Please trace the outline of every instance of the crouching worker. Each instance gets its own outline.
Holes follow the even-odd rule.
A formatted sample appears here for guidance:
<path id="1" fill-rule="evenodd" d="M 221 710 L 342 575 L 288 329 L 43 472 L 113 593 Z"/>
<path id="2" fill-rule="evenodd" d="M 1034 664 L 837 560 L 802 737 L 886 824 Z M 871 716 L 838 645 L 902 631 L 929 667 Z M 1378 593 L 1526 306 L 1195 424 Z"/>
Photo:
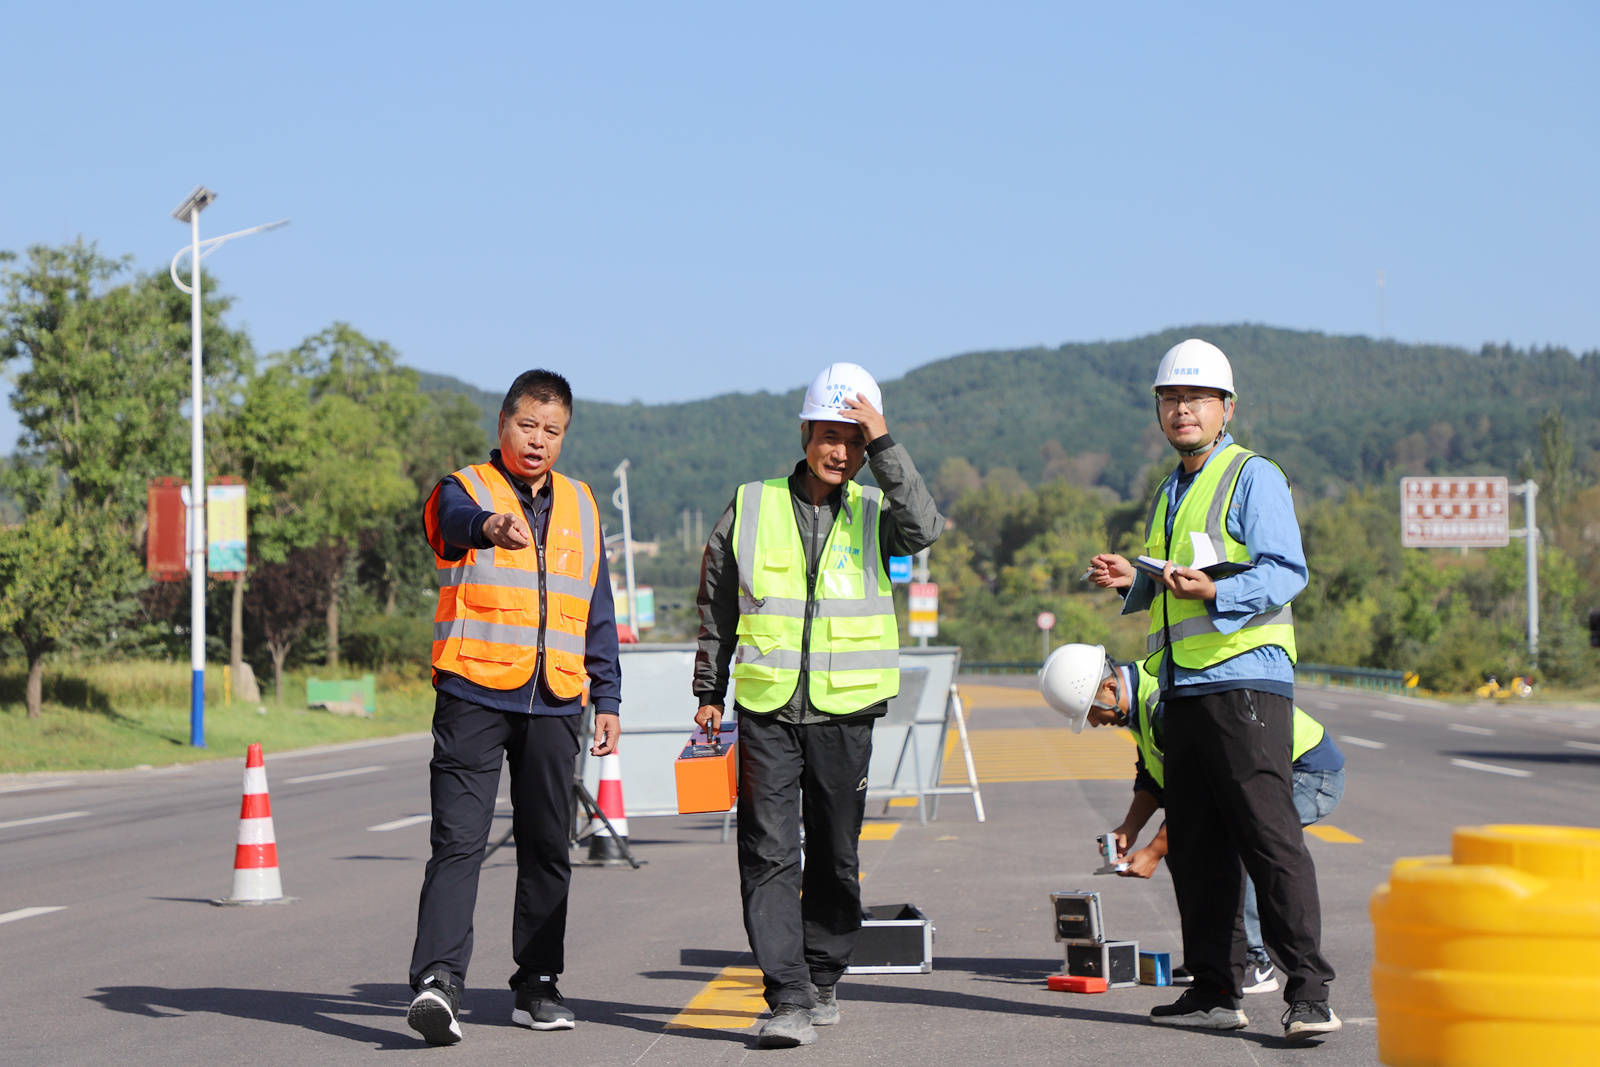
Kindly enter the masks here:
<path id="1" fill-rule="evenodd" d="M 1067 716 L 1075 733 L 1088 726 L 1125 726 L 1137 742 L 1133 796 L 1123 822 L 1113 831 L 1118 860 L 1127 864 L 1121 876 L 1149 878 L 1167 853 L 1166 827 L 1164 821 L 1144 848 L 1131 847 L 1153 814 L 1163 807 L 1162 707 L 1158 681 L 1139 664 L 1116 664 L 1099 645 L 1067 644 L 1055 650 L 1040 671 L 1040 687 L 1050 705 Z M 1344 755 L 1322 725 L 1296 706 L 1293 711 L 1291 760 L 1293 800 L 1303 828 L 1329 816 L 1341 799 L 1345 788 Z M 1245 875 L 1242 915 L 1246 952 L 1242 990 L 1244 994 L 1274 992 L 1280 985 L 1276 970 L 1264 944 L 1254 883 Z M 1184 967 L 1174 969 L 1174 984 L 1188 984 L 1193 978 Z"/>

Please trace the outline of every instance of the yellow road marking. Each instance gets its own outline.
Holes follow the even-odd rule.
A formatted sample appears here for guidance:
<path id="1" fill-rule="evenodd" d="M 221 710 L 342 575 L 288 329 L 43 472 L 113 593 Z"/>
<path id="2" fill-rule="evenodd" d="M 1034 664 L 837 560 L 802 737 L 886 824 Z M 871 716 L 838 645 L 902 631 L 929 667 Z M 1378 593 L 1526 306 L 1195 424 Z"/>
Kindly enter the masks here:
<path id="1" fill-rule="evenodd" d="M 1324 841 L 1332 843 L 1362 843 L 1362 839 L 1334 826 L 1326 824 L 1317 824 L 1306 828 L 1306 832 Z"/>
<path id="2" fill-rule="evenodd" d="M 1133 765 L 1128 748 L 1136 744 L 1126 730 L 1110 728 L 1091 729 L 1077 735 L 1064 728 L 1010 728 L 973 730 L 968 733 L 979 783 L 1080 780 L 1126 780 L 1132 777 Z M 943 782 L 964 782 L 965 767 L 954 732 L 947 739 L 942 772 Z"/>
<path id="3" fill-rule="evenodd" d="M 890 807 L 915 807 L 919 801 L 916 797 L 895 797 L 890 799 L 888 803 Z"/>
<path id="4" fill-rule="evenodd" d="M 1036 687 L 1018 687 L 983 684 L 962 684 L 958 690 L 964 707 L 969 711 L 991 708 L 1039 707 L 1047 706 Z"/>
<path id="5" fill-rule="evenodd" d="M 763 994 L 763 983 L 760 969 L 750 966 L 731 966 L 725 968 L 692 999 L 681 1012 L 667 1023 L 667 1029 L 747 1029 L 768 1009 Z"/>
<path id="6" fill-rule="evenodd" d="M 860 839 L 864 841 L 884 841 L 892 839 L 896 834 L 900 826 L 899 822 L 881 823 L 865 823 L 862 827 Z"/>

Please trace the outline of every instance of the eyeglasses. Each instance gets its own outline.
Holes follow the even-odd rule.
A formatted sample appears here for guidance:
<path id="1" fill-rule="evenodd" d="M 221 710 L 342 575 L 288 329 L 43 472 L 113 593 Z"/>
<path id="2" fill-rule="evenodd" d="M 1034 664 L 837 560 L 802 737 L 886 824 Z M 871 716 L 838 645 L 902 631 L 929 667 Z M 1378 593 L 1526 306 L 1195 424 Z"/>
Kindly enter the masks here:
<path id="1" fill-rule="evenodd" d="M 1169 409 L 1184 405 L 1193 411 L 1213 402 L 1221 402 L 1225 398 L 1212 394 L 1194 394 L 1159 394 L 1157 398 L 1159 406 Z"/>

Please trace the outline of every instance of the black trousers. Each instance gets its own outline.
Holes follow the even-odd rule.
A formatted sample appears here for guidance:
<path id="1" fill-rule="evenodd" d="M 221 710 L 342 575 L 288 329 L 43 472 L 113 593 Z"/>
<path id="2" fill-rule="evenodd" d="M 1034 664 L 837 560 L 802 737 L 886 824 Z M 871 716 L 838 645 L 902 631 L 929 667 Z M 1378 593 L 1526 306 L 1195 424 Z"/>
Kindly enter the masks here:
<path id="1" fill-rule="evenodd" d="M 440 967 L 464 983 L 473 944 L 473 919 L 480 873 L 491 828 L 502 760 L 509 762 L 517 870 L 511 953 L 517 967 L 509 982 L 514 990 L 530 977 L 559 974 L 564 968 L 564 940 L 570 872 L 569 838 L 580 716 L 540 716 L 503 712 L 439 693 L 433 720 L 434 752 L 430 765 L 431 853 L 422 886 L 410 976 L 413 989 L 427 971 Z"/>
<path id="2" fill-rule="evenodd" d="M 1198 990 L 1238 998 L 1246 945 L 1240 916 L 1243 892 L 1241 864 L 1257 887 L 1264 941 L 1276 952 L 1286 974 L 1285 1001 L 1325 1000 L 1334 972 L 1320 950 L 1321 920 L 1316 874 L 1291 793 L 1292 702 L 1287 697 L 1242 689 L 1165 701 L 1164 787 L 1169 847 L 1168 859 L 1180 913 L 1185 960 Z"/>
<path id="3" fill-rule="evenodd" d="M 873 720 L 800 726 L 776 722 L 771 716 L 741 712 L 739 722 L 739 788 L 737 841 L 744 920 L 752 951 L 764 977 L 765 997 L 771 1008 L 785 1002 L 810 1007 L 813 1000 L 807 983 L 831 986 L 842 975 L 855 944 L 861 917 L 858 846 L 864 812 Z M 802 874 L 800 828 L 805 830 Z"/>

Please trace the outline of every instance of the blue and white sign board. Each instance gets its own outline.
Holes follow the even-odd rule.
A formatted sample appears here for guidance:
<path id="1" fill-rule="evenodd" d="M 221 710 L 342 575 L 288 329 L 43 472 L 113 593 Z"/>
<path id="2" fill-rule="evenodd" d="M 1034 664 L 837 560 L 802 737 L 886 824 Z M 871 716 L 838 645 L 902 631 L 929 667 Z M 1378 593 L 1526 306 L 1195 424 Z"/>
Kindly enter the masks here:
<path id="1" fill-rule="evenodd" d="M 907 583 L 911 581 L 913 556 L 889 556 L 889 575 L 891 583 Z"/>

